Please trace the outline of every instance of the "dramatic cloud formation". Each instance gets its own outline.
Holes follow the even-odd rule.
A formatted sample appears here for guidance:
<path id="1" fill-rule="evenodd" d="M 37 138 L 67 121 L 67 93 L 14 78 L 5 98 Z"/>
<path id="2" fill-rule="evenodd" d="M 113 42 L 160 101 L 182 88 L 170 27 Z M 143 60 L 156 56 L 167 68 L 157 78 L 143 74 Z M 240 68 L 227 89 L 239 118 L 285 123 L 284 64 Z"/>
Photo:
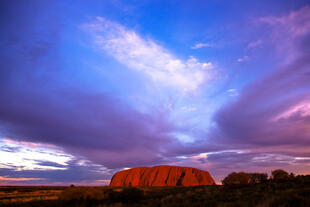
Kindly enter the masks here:
<path id="1" fill-rule="evenodd" d="M 197 89 L 200 85 L 209 80 L 213 77 L 212 70 L 213 66 L 211 62 L 199 62 L 195 57 L 190 57 L 187 61 L 183 61 L 174 57 L 173 55 L 150 39 L 144 39 L 133 31 L 129 30 L 118 24 L 107 20 L 101 17 L 97 17 L 97 19 L 94 23 L 83 25 L 87 30 L 92 32 L 95 38 L 95 42 L 98 46 L 101 49 L 108 53 L 122 63 L 132 69 L 140 71 L 151 77 L 152 80 L 159 83 L 167 86 L 171 86 L 179 88 L 184 91 L 191 91 Z"/>
<path id="2" fill-rule="evenodd" d="M 217 172 L 221 168 L 231 169 L 230 168 L 248 169 L 252 167 L 264 166 L 265 170 L 276 166 L 297 170 L 305 174 L 304 166 L 305 162 L 309 163 L 310 153 L 310 109 L 310 57 L 308 49 L 310 45 L 309 38 L 310 30 L 304 30 L 304 25 L 307 26 L 310 22 L 310 16 L 305 11 L 309 11 L 309 7 L 305 7 L 296 12 L 292 12 L 289 16 L 278 18 L 261 18 L 276 25 L 273 29 L 279 32 L 277 23 L 282 24 L 287 23 L 286 27 L 291 27 L 290 34 L 296 38 L 291 44 L 295 43 L 294 48 L 299 48 L 296 58 L 268 75 L 257 80 L 246 87 L 240 92 L 240 96 L 234 101 L 221 108 L 215 115 L 216 126 L 213 132 L 210 136 L 214 137 L 214 142 L 221 143 L 234 149 L 238 149 L 241 153 L 234 153 L 230 155 L 226 153 L 210 155 L 207 160 L 211 162 L 215 162 L 215 168 Z M 300 25 L 300 20 L 304 23 Z"/>
<path id="3" fill-rule="evenodd" d="M 285 6 L 275 7 L 266 0 L 262 4 L 270 6 L 269 13 L 245 4 L 246 9 L 235 11 L 230 9 L 233 3 L 225 2 L 225 7 L 216 7 L 220 16 L 213 19 L 214 7 L 208 4 L 190 5 L 204 10 L 201 16 L 191 10 L 170 15 L 175 6 L 166 2 L 160 9 L 170 8 L 168 13 L 162 13 L 151 3 L 136 7 L 126 11 L 106 2 L 92 2 L 88 4 L 77 1 L 74 5 L 67 3 L 47 5 L 36 2 L 14 4 L 4 3 L 5 12 L 0 12 L 4 30 L 1 34 L 0 44 L 4 49 L 0 51 L 0 184 L 91 184 L 95 185 L 106 184 L 116 170 L 133 167 L 166 164 L 196 167 L 210 171 L 218 182 L 231 171 L 255 171 L 268 172 L 276 167 L 300 173 L 309 173 L 310 155 L 310 7 L 306 5 L 290 10 Z M 180 6 L 188 9 L 189 5 L 180 2 Z M 240 27 L 244 24 L 252 26 Z M 256 19 L 246 17 L 250 15 Z"/>
<path id="4" fill-rule="evenodd" d="M 72 159 L 72 156 L 65 154 L 59 149 L 54 146 L 51 147 L 48 145 L 37 144 L 28 142 L 17 142 L 6 138 L 0 141 L 0 157 L 5 157 L 6 159 L 1 161 L 0 166 L 17 170 L 21 171 L 22 170 L 66 170 L 66 163 Z"/>
<path id="5" fill-rule="evenodd" d="M 8 36 L 6 40 L 8 47 L 7 53 L 2 56 L 3 67 L 9 70 L 1 70 L 3 80 L 0 84 L 0 110 L 1 136 L 16 140 L 38 143 L 46 143 L 56 145 L 63 148 L 66 152 L 78 157 L 85 158 L 109 168 L 118 168 L 161 163 L 166 162 L 163 154 L 169 145 L 177 142 L 171 134 L 175 126 L 169 122 L 167 113 L 156 109 L 147 113 L 142 113 L 124 101 L 108 93 L 91 91 L 79 88 L 73 84 L 69 84 L 72 72 L 68 68 L 69 78 L 64 72 L 63 66 L 60 62 L 58 51 L 60 47 L 58 37 L 47 31 L 48 37 L 38 34 L 37 38 L 23 41 L 18 44 L 10 42 Z M 191 58 L 185 65 L 194 71 L 196 67 L 204 70 L 204 65 Z M 172 72 L 167 71 L 166 75 L 171 73 L 172 76 L 181 77 L 190 83 L 182 68 L 174 73 L 171 67 Z M 160 54 L 162 49 L 153 44 L 157 55 L 162 56 L 165 61 L 173 57 L 166 53 Z M 149 48 L 144 44 L 152 44 L 138 37 L 138 42 L 141 40 L 147 52 Z M 138 60 L 132 62 L 139 65 L 138 59 L 143 64 L 142 53 L 137 56 Z M 31 36 L 35 29 L 34 25 L 31 31 L 22 35 Z M 41 52 L 33 53 L 39 47 Z M 151 73 L 156 71 L 151 68 Z M 10 155 L 10 160 L 15 157 Z M 46 38 L 43 42 L 40 38 Z M 56 168 L 55 165 L 48 168 Z M 22 159 L 17 162 L 22 163 Z"/>
<path id="6" fill-rule="evenodd" d="M 161 143 L 169 144 L 170 137 L 167 134 L 172 128 L 163 116 L 154 117 L 146 114 L 142 114 L 119 102 L 103 94 L 91 94 L 75 92 L 60 93 L 54 93 L 50 92 L 48 96 L 41 94 L 39 98 L 34 94 L 27 91 L 18 91 L 14 90 L 14 96 L 9 95 L 13 93 L 12 90 L 2 94 L 5 99 L 1 99 L 0 103 L 2 107 L 0 111 L 0 115 L 2 124 L 6 129 L 4 135 L 11 138 L 36 142 L 50 143 L 64 147 L 68 151 L 86 156 L 92 160 L 103 164 L 108 167 L 127 166 L 132 166 L 133 162 L 145 163 L 162 160 L 158 155 Z M 60 102 L 55 103 L 51 98 L 57 96 L 62 97 Z M 32 104 L 20 106 L 21 99 L 25 103 L 30 103 Z M 139 156 L 142 149 L 145 156 Z"/>
<path id="7" fill-rule="evenodd" d="M 225 134 L 225 137 L 235 143 L 259 143 L 263 145 L 270 144 L 289 144 L 297 142 L 304 145 L 310 141 L 306 138 L 309 136 L 308 126 L 309 116 L 308 110 L 310 85 L 309 84 L 310 60 L 308 55 L 298 59 L 294 62 L 276 72 L 268 77 L 258 81 L 245 89 L 241 94 L 237 102 L 231 104 L 227 107 L 225 107 L 218 112 L 215 118 L 221 131 Z"/>

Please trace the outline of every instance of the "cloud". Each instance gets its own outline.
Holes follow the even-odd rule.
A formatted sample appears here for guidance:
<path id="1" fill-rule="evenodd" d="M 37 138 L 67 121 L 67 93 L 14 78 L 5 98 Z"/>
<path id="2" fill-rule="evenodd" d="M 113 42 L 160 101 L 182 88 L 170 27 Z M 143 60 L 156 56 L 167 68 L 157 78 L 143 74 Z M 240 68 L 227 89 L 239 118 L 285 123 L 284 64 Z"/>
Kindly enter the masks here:
<path id="1" fill-rule="evenodd" d="M 226 139 L 236 143 L 253 143 L 262 145 L 292 144 L 296 142 L 300 144 L 307 144 L 309 140 L 307 138 L 309 133 L 306 127 L 309 122 L 309 118 L 306 113 L 299 110 L 292 111 L 292 107 L 294 108 L 302 103 L 308 103 L 310 87 L 309 83 L 310 65 L 309 56 L 307 55 L 298 59 L 289 65 L 278 70 L 267 77 L 258 80 L 243 90 L 240 94 L 239 99 L 235 102 L 224 107 L 216 113 L 215 119 L 221 132 Z M 279 117 L 287 117 L 284 119 L 279 119 Z M 289 116 L 282 115 L 287 113 Z M 305 110 L 308 108 L 302 108 Z"/>
<path id="2" fill-rule="evenodd" d="M 13 178 L 5 176 L 0 176 L 0 182 L 7 181 L 19 182 L 24 181 L 29 181 L 44 180 L 41 178 Z"/>
<path id="3" fill-rule="evenodd" d="M 0 160 L 0 183 L 4 185 L 26 184 L 45 185 L 67 185 L 71 184 L 82 185 L 107 185 L 109 182 L 109 178 L 113 175 L 114 171 L 110 170 L 103 166 L 92 162 L 88 160 L 82 159 L 81 155 L 74 157 L 71 155 L 67 155 L 60 151 L 58 147 L 49 148 L 45 145 L 38 147 L 35 143 L 29 142 L 21 144 L 13 140 L 7 138 L 0 141 L 0 156 L 7 158 Z M 18 150 L 11 151 L 8 154 L 5 148 L 17 146 Z"/>
<path id="4" fill-rule="evenodd" d="M 11 142 L 24 147 L 28 145 L 31 149 L 27 162 L 23 158 L 25 154 L 25 148 L 6 148 L 2 152 L 4 157 L 8 156 L 12 159 L 18 160 L 19 166 L 14 166 L 4 162 L 5 168 L 12 169 L 36 170 L 41 171 L 53 168 L 56 173 L 58 166 L 41 161 L 50 161 L 64 165 L 51 156 L 43 160 L 38 159 L 44 157 L 36 151 L 42 145 L 53 145 L 63 150 L 62 153 L 77 159 L 85 159 L 109 168 L 131 167 L 138 164 L 143 165 L 161 163 L 165 158 L 163 154 L 169 146 L 177 142 L 169 133 L 176 128 L 168 119 L 169 114 L 158 109 L 151 109 L 147 112 L 141 112 L 116 94 L 105 91 L 104 77 L 95 88 L 90 84 L 81 83 L 78 81 L 92 80 L 99 75 L 94 71 L 87 70 L 87 77 L 80 78 L 76 67 L 72 66 L 70 61 L 75 62 L 71 55 L 67 56 L 58 52 L 64 48 L 58 34 L 53 32 L 49 24 L 39 25 L 40 21 L 33 21 L 39 16 L 33 15 L 27 23 L 27 30 L 16 33 L 15 28 L 7 31 L 4 36 L 7 46 L 7 51 L 0 51 L 1 61 L 0 78 L 4 81 L 0 81 L 0 136 L 9 138 Z M 200 62 L 190 58 L 186 64 L 190 68 L 203 67 Z M 19 18 L 8 19 L 11 25 L 15 25 L 16 21 L 23 21 Z M 22 37 L 22 41 L 8 41 L 13 34 L 18 39 Z M 33 52 L 38 47 L 45 51 L 45 53 Z M 65 58 L 70 64 L 63 64 Z M 152 43 L 140 38 L 142 42 Z M 78 68 L 79 73 L 84 69 Z M 23 156 L 18 156 L 20 152 Z M 177 74 L 181 76 L 185 74 Z"/>
<path id="5" fill-rule="evenodd" d="M 254 41 L 249 43 L 247 47 L 248 48 L 255 48 L 261 46 L 263 42 L 260 38 L 259 40 Z"/>
<path id="6" fill-rule="evenodd" d="M 162 85 L 176 88 L 185 91 L 191 91 L 195 90 L 204 83 L 214 78 L 214 65 L 210 62 L 200 62 L 194 57 L 189 57 L 189 59 L 185 61 L 177 58 L 171 53 L 153 41 L 153 40 L 144 38 L 132 30 L 130 30 L 117 23 L 113 22 L 101 17 L 97 17 L 96 21 L 84 25 L 85 30 L 93 34 L 95 46 L 111 56 L 129 68 L 140 72 L 151 78 L 157 85 L 162 86 Z"/>
<path id="7" fill-rule="evenodd" d="M 287 32 L 281 34 L 281 35 L 286 34 L 291 36 L 292 37 L 296 37 L 304 35 L 309 33 L 310 27 L 310 20 L 309 22 L 310 16 L 310 6 L 304 6 L 298 10 L 290 12 L 289 15 L 285 15 L 280 17 L 272 17 L 274 16 L 260 18 L 259 21 L 265 23 L 269 24 L 274 27 L 277 27 L 277 29 L 284 28 L 289 29 L 285 31 Z"/>
<path id="8" fill-rule="evenodd" d="M 9 91 L 1 94 L 7 98 L 0 100 L 0 122 L 5 129 L 5 136 L 20 140 L 27 140 L 33 142 L 40 142 L 52 144 L 62 147 L 66 152 L 87 157 L 94 162 L 102 164 L 108 167 L 127 167 L 139 163 L 143 164 L 161 161 L 160 151 L 173 142 L 173 138 L 167 134 L 174 128 L 165 118 L 165 116 L 159 113 L 155 116 L 141 113 L 133 109 L 129 106 L 103 94 L 94 94 L 75 92 L 71 91 L 67 93 L 54 93 L 50 92 L 47 96 L 42 94 L 39 96 L 28 91 L 20 90 Z M 22 105 L 20 99 L 32 104 Z M 50 97 L 62 97 L 55 102 Z M 142 151 L 144 156 L 140 157 Z M 14 97 L 8 94 L 15 94 Z"/>
<path id="9" fill-rule="evenodd" d="M 237 89 L 231 88 L 233 89 L 229 89 L 226 91 L 229 95 L 230 96 L 239 96 L 239 91 Z"/>
<path id="10" fill-rule="evenodd" d="M 308 173 L 307 167 L 304 166 L 310 164 L 309 158 L 305 158 L 303 163 L 300 158 L 289 155 L 281 154 L 269 152 L 241 151 L 229 152 L 210 153 L 204 161 L 209 164 L 209 169 L 212 174 L 216 180 L 221 180 L 230 173 L 234 171 L 241 172 L 239 171 L 248 172 L 258 172 L 267 173 L 270 175 L 271 171 L 279 168 L 287 170 L 289 172 L 294 172 L 298 174 L 303 174 Z"/>
<path id="11" fill-rule="evenodd" d="M 108 184 L 109 180 L 112 176 L 115 171 L 114 170 L 110 170 L 99 165 L 89 162 L 82 164 L 77 160 L 72 160 L 67 163 L 67 170 L 19 170 L 4 168 L 0 168 L 0 177 L 4 178 L 2 182 L 0 181 L 1 184 L 10 185 L 19 184 L 30 185 L 68 185 L 72 184 L 79 185 L 104 185 Z M 15 178 L 20 178 L 20 180 L 18 179 Z"/>
<path id="12" fill-rule="evenodd" d="M 238 92 L 238 96 L 228 102 L 215 112 L 212 120 L 213 124 L 209 131 L 204 134 L 195 134 L 200 138 L 183 148 L 179 148 L 178 153 L 182 153 L 183 158 L 176 161 L 179 165 L 194 166 L 204 169 L 209 170 L 216 180 L 221 180 L 229 173 L 233 171 L 262 172 L 270 172 L 278 168 L 282 168 L 290 172 L 301 173 L 309 173 L 308 169 L 310 153 L 310 112 L 309 108 L 310 100 L 310 73 L 309 38 L 306 37 L 310 34 L 310 29 L 309 31 L 290 39 L 290 43 L 286 45 L 287 51 L 277 51 L 281 54 L 294 52 L 294 56 L 286 60 L 287 54 L 282 55 L 283 60 L 281 65 L 276 68 L 270 68 L 268 73 L 260 77 L 240 90 L 230 89 L 226 91 L 229 95 Z M 276 32 L 284 32 L 283 28 L 273 24 L 270 30 Z M 273 42 L 276 47 L 283 44 L 284 39 L 278 39 Z M 293 34 L 285 34 L 284 36 L 292 37 Z M 298 14 L 302 9 L 291 13 Z M 200 154 L 207 154 L 203 159 Z"/>
<path id="13" fill-rule="evenodd" d="M 237 62 L 244 62 L 249 60 L 249 57 L 248 56 L 244 56 L 242 57 L 237 59 Z"/>
<path id="14" fill-rule="evenodd" d="M 283 62 L 288 63 L 296 58 L 301 55 L 300 53 L 307 49 L 309 44 L 310 24 L 310 6 L 307 5 L 295 11 L 291 11 L 288 15 L 278 16 L 271 16 L 259 18 L 258 22 L 264 26 L 267 26 L 263 29 L 269 29 L 271 34 L 269 38 L 276 48 L 278 53 L 281 57 L 286 56 L 283 58 Z"/>
<path id="15" fill-rule="evenodd" d="M 194 49 L 199 49 L 205 47 L 214 47 L 214 45 L 209 43 L 198 43 L 196 44 L 190 48 Z"/>
<path id="16" fill-rule="evenodd" d="M 216 112 L 210 133 L 206 133 L 207 129 L 197 132 L 195 128 L 174 126 L 178 120 L 171 121 L 170 111 L 153 108 L 142 112 L 112 92 L 105 91 L 108 85 L 95 83 L 97 91 L 85 83 L 80 84 L 75 71 L 81 69 L 61 63 L 75 62 L 68 56 L 61 56 L 64 47 L 58 33 L 43 27 L 39 30 L 34 26 L 36 21 L 30 21 L 20 30 L 15 31 L 15 27 L 5 31 L 8 35 L 5 44 L 7 49 L 1 51 L 0 88 L 0 133 L 10 143 L 0 149 L 4 158 L 10 153 L 15 155 L 9 157 L 14 158 L 27 147 L 37 153 L 40 148 L 56 149 L 47 146 L 55 146 L 61 150 L 59 154 L 70 155 L 70 159 L 61 162 L 55 158 L 39 159 L 43 150 L 34 157 L 30 157 L 32 168 L 8 163 L 0 167 L 0 176 L 8 178 L 41 178 L 45 180 L 31 180 L 31 183 L 105 183 L 109 180 L 115 170 L 130 167 L 161 164 L 165 163 L 192 166 L 211 171 L 212 175 L 225 175 L 235 169 L 265 169 L 272 166 L 297 167 L 296 163 L 308 163 L 310 150 L 309 137 L 309 73 L 309 43 L 306 39 L 309 33 L 300 26 L 308 27 L 308 6 L 287 16 L 262 18 L 259 22 L 272 28 L 274 35 L 278 33 L 282 35 L 281 43 L 288 41 L 287 47 L 294 47 L 298 52 L 288 64 L 276 70 L 269 70 L 270 74 L 237 91 L 240 95 Z M 93 35 L 93 45 L 102 52 L 109 55 L 133 71 L 140 73 L 158 87 L 167 87 L 184 91 L 195 91 L 214 78 L 215 69 L 213 63 L 200 61 L 194 57 L 183 60 L 179 58 L 153 40 L 143 37 L 136 32 L 114 22 L 98 17 L 96 21 L 84 25 L 84 29 Z M 200 111 L 201 107 L 180 103 L 180 109 L 192 113 Z M 93 71 L 86 70 L 94 76 L 84 77 L 90 82 L 94 81 L 91 77 L 99 75 Z M 189 139 L 187 143 L 179 142 L 176 133 L 181 135 L 180 139 Z M 122 81 L 116 81 L 112 87 L 122 87 Z M 6 24 L 15 25 L 11 19 L 16 19 L 10 17 Z M 230 90 L 226 93 L 233 94 L 236 90 Z M 302 166 L 298 164 L 298 169 L 302 172 Z M 17 163 L 29 162 L 22 159 Z M 252 47 L 258 43 L 253 42 Z"/>
<path id="17" fill-rule="evenodd" d="M 242 151 L 244 153 L 237 153 L 229 154 L 225 153 L 219 154 L 210 154 L 207 159 L 214 170 L 220 174 L 228 173 L 224 169 L 237 170 L 262 170 L 271 169 L 276 166 L 289 170 L 301 173 L 307 173 L 306 165 L 299 160 L 304 160 L 308 163 L 310 155 L 309 151 L 310 147 L 310 95 L 310 54 L 306 48 L 309 47 L 309 41 L 305 37 L 310 33 L 300 28 L 300 22 L 304 22 L 306 27 L 310 21 L 309 15 L 305 13 L 310 7 L 305 7 L 286 16 L 263 19 L 271 24 L 275 24 L 272 29 L 279 31 L 277 25 L 286 23 L 285 27 L 295 28 L 287 32 L 286 36 L 294 37 L 289 45 L 292 50 L 287 50 L 288 53 L 297 50 L 294 56 L 276 69 L 271 69 L 269 73 L 259 78 L 247 86 L 239 92 L 239 96 L 231 102 L 221 107 L 216 113 L 214 117 L 215 126 L 211 131 L 209 135 L 210 139 L 209 142 L 217 143 L 229 149 Z M 282 44 L 283 38 L 274 44 Z M 217 171 L 222 167 L 224 172 Z"/>
<path id="18" fill-rule="evenodd" d="M 0 161 L 0 167 L 10 168 L 17 170 L 66 170 L 66 163 L 72 159 L 72 156 L 69 155 L 62 152 L 62 150 L 53 146 L 53 148 L 43 147 L 45 145 L 38 147 L 40 145 L 36 143 L 26 142 L 17 142 L 10 139 L 7 138 L 0 140 L 0 157 L 4 157 L 7 158 Z"/>

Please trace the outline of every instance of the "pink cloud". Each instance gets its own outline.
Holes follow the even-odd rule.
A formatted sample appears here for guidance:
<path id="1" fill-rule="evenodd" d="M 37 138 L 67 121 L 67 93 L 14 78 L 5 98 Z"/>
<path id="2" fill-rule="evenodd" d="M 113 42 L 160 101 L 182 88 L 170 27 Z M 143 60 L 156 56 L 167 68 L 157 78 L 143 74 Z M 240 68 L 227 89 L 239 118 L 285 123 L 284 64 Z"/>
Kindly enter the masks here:
<path id="1" fill-rule="evenodd" d="M 287 33 L 291 35 L 293 37 L 295 37 L 303 35 L 308 34 L 310 30 L 310 6 L 306 6 L 296 11 L 292 11 L 289 15 L 278 17 L 264 17 L 259 19 L 260 22 L 266 23 L 271 25 L 280 27 L 286 31 L 284 34 Z M 280 34 L 283 35 L 283 33 Z"/>
<path id="2" fill-rule="evenodd" d="M 43 180 L 45 179 L 41 178 L 13 178 L 5 176 L 0 176 L 0 182 L 5 181 L 11 181 L 15 182 L 26 181 Z"/>

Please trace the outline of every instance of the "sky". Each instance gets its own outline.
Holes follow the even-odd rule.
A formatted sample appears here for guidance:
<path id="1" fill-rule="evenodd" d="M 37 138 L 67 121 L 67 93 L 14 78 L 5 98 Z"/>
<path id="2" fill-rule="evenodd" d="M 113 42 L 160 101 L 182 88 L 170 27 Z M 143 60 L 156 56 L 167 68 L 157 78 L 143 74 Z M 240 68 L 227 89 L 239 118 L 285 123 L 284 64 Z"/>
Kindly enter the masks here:
<path id="1" fill-rule="evenodd" d="M 257 172 L 269 172 L 280 168 L 296 174 L 310 174 L 310 1 L 292 0 L 226 1 L 222 0 L 186 1 L 137 0 L 83 1 L 34 1 L 2 0 L 0 4 L 0 171 L 0 185 L 107 185 L 116 171 L 141 166 L 168 165 L 187 166 L 209 171 L 218 183 L 232 171 Z"/>

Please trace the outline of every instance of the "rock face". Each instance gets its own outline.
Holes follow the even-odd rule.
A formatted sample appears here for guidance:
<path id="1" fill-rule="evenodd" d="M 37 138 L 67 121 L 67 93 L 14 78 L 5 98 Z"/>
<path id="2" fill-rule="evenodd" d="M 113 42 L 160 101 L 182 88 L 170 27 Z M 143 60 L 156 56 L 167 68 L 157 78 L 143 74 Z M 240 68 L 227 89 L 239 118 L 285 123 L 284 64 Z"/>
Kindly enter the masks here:
<path id="1" fill-rule="evenodd" d="M 139 167 L 121 171 L 115 173 L 110 183 L 110 186 L 171 186 L 186 186 L 207 185 L 211 185 L 215 184 L 215 183 L 209 172 L 193 168 L 188 167 L 166 166 L 156 166 L 152 167 Z"/>

